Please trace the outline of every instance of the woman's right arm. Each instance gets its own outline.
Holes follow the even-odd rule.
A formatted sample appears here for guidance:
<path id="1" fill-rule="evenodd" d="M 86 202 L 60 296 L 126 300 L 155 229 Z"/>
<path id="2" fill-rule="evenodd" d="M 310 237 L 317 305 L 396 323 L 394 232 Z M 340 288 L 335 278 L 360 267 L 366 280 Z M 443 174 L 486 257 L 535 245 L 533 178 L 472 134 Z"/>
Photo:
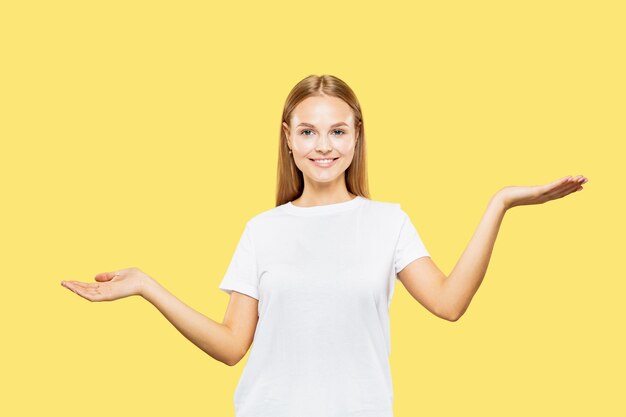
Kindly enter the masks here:
<path id="1" fill-rule="evenodd" d="M 202 350 L 215 359 L 230 366 L 237 364 L 238 343 L 231 329 L 225 324 L 218 323 L 190 307 L 180 300 L 151 277 L 146 277 L 141 284 L 140 295 L 156 307 L 175 328 L 189 340 Z"/>
<path id="2" fill-rule="evenodd" d="M 90 301 L 110 301 L 134 295 L 140 295 L 156 307 L 180 333 L 202 350 L 215 359 L 230 366 L 237 364 L 251 345 L 257 322 L 257 300 L 233 291 L 223 323 L 219 323 L 207 317 L 185 304 L 148 275 L 136 267 L 122 270 L 97 274 L 94 283 L 86 283 L 78 281 L 63 281 L 62 285 Z"/>

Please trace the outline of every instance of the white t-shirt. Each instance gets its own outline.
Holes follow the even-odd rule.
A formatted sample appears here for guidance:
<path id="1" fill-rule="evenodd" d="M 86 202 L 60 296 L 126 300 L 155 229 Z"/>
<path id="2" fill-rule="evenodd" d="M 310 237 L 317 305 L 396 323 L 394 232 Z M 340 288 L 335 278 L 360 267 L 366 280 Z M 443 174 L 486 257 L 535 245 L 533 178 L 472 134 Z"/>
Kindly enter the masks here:
<path id="1" fill-rule="evenodd" d="M 234 394 L 235 417 L 393 417 L 393 390 L 389 363 L 390 345 L 389 310 L 398 272 L 415 259 L 429 255 L 414 225 L 399 204 L 372 200 L 358 196 L 350 201 L 310 207 L 298 207 L 289 202 L 256 215 L 247 222 L 226 273 L 218 288 L 228 293 L 236 291 L 258 299 L 258 322 L 248 359 Z"/>

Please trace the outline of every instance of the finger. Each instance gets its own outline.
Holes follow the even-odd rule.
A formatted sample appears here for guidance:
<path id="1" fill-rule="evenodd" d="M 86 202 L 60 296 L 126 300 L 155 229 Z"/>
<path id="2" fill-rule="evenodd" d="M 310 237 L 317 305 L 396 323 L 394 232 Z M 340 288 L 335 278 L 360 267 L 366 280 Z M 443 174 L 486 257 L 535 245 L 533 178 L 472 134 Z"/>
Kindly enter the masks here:
<path id="1" fill-rule="evenodd" d="M 87 287 L 75 285 L 78 283 L 74 282 L 70 289 L 75 293 L 83 298 L 87 299 L 89 301 L 101 301 L 104 299 L 104 295 L 100 293 L 99 288 L 97 287 L 91 287 L 87 286 Z"/>
<path id="2" fill-rule="evenodd" d="M 549 191 L 545 194 L 545 198 L 549 200 L 557 199 L 562 197 L 570 193 L 575 191 L 579 184 L 573 182 L 568 180 L 567 182 Z"/>
<path id="3" fill-rule="evenodd" d="M 105 273 L 100 273 L 96 275 L 95 275 L 94 279 L 97 281 L 107 281 L 111 279 L 110 274 L 112 273 L 108 272 L 103 272 Z"/>
<path id="4" fill-rule="evenodd" d="M 588 180 L 587 178 L 581 175 L 580 175 L 571 180 L 570 183 L 572 185 L 573 189 L 568 188 L 566 193 L 563 195 L 566 195 L 572 192 L 580 191 L 582 188 L 582 184 L 585 184 Z"/>
<path id="5" fill-rule="evenodd" d="M 92 301 L 91 296 L 88 292 L 88 291 L 81 287 L 75 287 L 74 290 L 75 293 L 80 296 L 90 301 Z"/>
<path id="6" fill-rule="evenodd" d="M 582 188 L 580 184 L 573 184 L 573 186 L 559 192 L 556 196 L 555 196 L 551 198 L 556 199 L 564 197 L 577 191 L 580 191 Z"/>
<path id="7" fill-rule="evenodd" d="M 583 175 L 572 176 L 570 175 L 554 182 L 555 183 L 574 182 L 586 182 L 588 179 Z"/>
<path id="8" fill-rule="evenodd" d="M 115 277 L 115 276 L 119 276 L 120 273 L 118 272 L 104 272 L 106 273 L 101 273 L 96 275 L 95 278 L 96 281 L 101 281 L 99 282 L 105 281 L 109 281 Z"/>
<path id="9" fill-rule="evenodd" d="M 78 281 L 69 280 L 65 280 L 63 281 L 64 285 L 69 286 L 74 286 L 78 284 L 82 284 L 82 283 Z"/>
<path id="10" fill-rule="evenodd" d="M 74 281 L 64 281 L 64 286 L 70 290 L 71 291 L 77 294 L 82 296 L 82 292 L 83 290 L 80 286 L 76 285 L 76 282 Z"/>
<path id="11" fill-rule="evenodd" d="M 550 189 L 561 186 L 565 184 L 569 181 L 570 177 L 568 176 L 569 177 L 565 177 L 558 180 L 556 180 L 545 185 L 544 184 L 544 188 L 549 189 Z"/>
<path id="12" fill-rule="evenodd" d="M 567 180 L 564 182 L 560 182 L 550 187 L 550 184 L 543 186 L 540 191 L 540 198 L 545 201 L 550 200 L 556 198 L 560 194 L 569 190 L 567 189 L 573 188 L 572 184 Z"/>
<path id="13" fill-rule="evenodd" d="M 587 182 L 588 179 L 583 175 L 577 175 L 577 176 L 572 178 L 571 181 L 577 183 L 583 183 Z"/>
<path id="14" fill-rule="evenodd" d="M 566 181 L 565 181 L 556 188 L 568 189 L 571 187 L 576 187 L 581 184 L 585 183 L 587 180 L 584 176 L 580 175 L 579 176 L 573 177 L 572 176 L 566 177 Z"/>
<path id="15" fill-rule="evenodd" d="M 70 283 L 74 286 L 87 289 L 92 287 L 98 285 L 98 283 L 88 283 L 77 281 L 65 281 Z"/>
<path id="16" fill-rule="evenodd" d="M 567 187 L 573 177 L 571 176 L 567 176 L 562 178 L 546 184 L 542 186 L 541 187 L 541 193 L 544 194 L 548 193 L 553 192 L 553 191 L 563 187 Z"/>
<path id="17" fill-rule="evenodd" d="M 567 189 L 567 192 L 564 193 L 562 197 L 576 192 L 582 190 L 582 187 L 581 187 L 579 182 L 575 183 L 572 188 Z"/>

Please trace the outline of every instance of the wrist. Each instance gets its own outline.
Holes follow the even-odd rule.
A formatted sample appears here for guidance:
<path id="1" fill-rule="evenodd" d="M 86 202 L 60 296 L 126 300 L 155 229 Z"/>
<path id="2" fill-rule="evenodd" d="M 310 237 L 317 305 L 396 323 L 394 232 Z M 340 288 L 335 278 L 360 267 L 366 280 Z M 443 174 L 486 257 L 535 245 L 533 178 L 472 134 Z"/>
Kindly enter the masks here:
<path id="1" fill-rule="evenodd" d="M 505 197 L 501 192 L 497 192 L 491 199 L 491 203 L 495 205 L 504 212 L 511 208 L 511 204 L 507 201 Z"/>
<path id="2" fill-rule="evenodd" d="M 139 280 L 138 291 L 138 295 L 139 295 L 148 300 L 153 292 L 155 288 L 158 284 L 154 279 L 149 276 L 145 275 Z"/>

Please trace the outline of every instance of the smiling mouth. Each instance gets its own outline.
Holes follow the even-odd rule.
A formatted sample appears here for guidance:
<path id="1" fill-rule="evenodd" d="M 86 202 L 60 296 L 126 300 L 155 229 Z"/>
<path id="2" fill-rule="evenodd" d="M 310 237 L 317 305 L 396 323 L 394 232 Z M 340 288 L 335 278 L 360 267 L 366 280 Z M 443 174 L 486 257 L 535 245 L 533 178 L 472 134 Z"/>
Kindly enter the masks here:
<path id="1" fill-rule="evenodd" d="M 308 158 L 312 161 L 316 161 L 329 160 L 335 160 L 339 158 L 340 157 L 335 157 L 337 158 L 324 158 L 314 159 Z"/>

